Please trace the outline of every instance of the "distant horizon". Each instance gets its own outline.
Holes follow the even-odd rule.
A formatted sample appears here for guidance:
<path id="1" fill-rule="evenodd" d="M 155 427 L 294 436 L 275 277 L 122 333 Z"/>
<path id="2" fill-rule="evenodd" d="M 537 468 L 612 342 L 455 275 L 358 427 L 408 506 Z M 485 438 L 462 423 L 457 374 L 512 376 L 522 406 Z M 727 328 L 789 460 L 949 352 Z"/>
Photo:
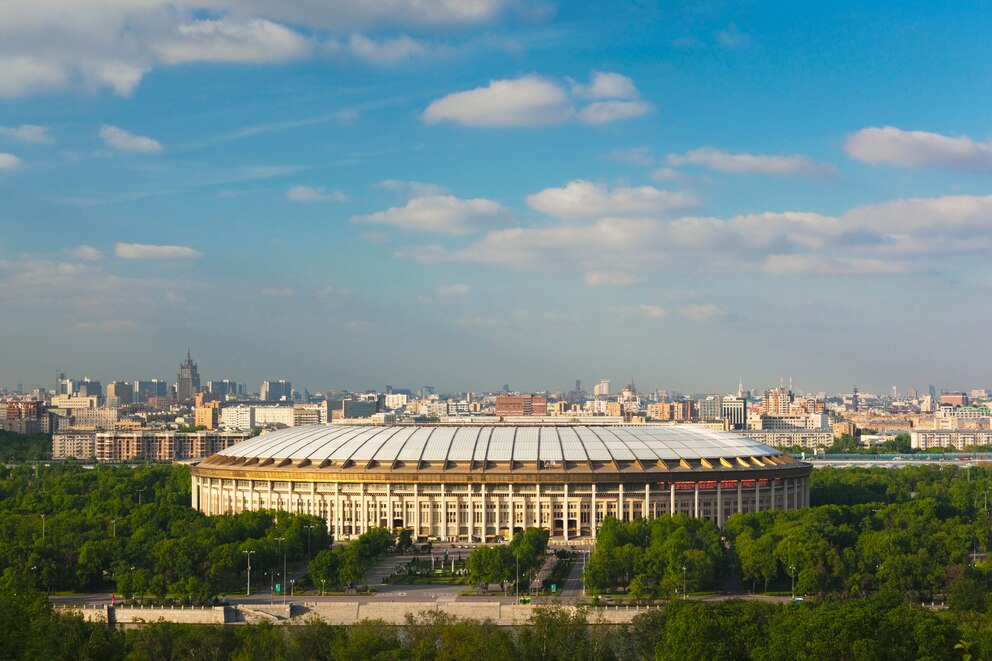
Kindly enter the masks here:
<path id="1" fill-rule="evenodd" d="M 682 391 L 735 391 L 738 377 L 755 386 L 793 377 L 797 389 L 833 392 L 983 383 L 989 380 L 992 274 L 992 41 L 992 5 L 968 2 L 925 6 L 844 1 L 782 8 L 773 4 L 562 2 L 558 0 L 397 0 L 385 3 L 204 0 L 5 0 L 0 33 L 0 379 L 12 385 L 50 383 L 56 370 L 99 378 L 145 373 L 172 381 L 188 345 L 207 375 L 248 381 L 281 374 L 300 385 L 426 383 L 451 391 L 504 382 L 519 390 L 560 389 L 582 374 L 635 379 L 644 390 L 675 383 Z"/>

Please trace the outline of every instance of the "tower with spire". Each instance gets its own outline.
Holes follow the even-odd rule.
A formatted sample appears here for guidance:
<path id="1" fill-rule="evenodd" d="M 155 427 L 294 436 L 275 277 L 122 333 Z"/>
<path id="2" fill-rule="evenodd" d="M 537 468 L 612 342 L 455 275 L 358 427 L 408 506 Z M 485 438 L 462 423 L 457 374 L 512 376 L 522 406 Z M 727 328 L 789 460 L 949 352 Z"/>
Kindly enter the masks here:
<path id="1" fill-rule="evenodd" d="M 188 348 L 186 357 L 181 364 L 177 380 L 176 391 L 177 401 L 184 402 L 192 398 L 200 389 L 200 381 L 196 364 L 192 361 L 189 348 Z"/>

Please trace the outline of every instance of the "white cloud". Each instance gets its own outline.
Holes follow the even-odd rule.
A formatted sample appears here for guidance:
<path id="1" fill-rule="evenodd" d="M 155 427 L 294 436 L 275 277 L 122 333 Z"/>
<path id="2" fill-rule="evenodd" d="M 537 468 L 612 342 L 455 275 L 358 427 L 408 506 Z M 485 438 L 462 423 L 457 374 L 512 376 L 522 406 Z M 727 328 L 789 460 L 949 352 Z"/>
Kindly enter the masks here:
<path id="1" fill-rule="evenodd" d="M 471 287 L 463 282 L 450 285 L 436 287 L 436 295 L 442 298 L 464 296 L 471 292 Z"/>
<path id="2" fill-rule="evenodd" d="M 641 314 L 649 318 L 660 318 L 665 316 L 666 312 L 664 308 L 656 305 L 642 304 L 638 308 Z"/>
<path id="3" fill-rule="evenodd" d="M 173 245 L 158 245 L 131 243 L 116 243 L 115 248 L 115 255 L 122 259 L 189 259 L 201 257 L 202 253 L 189 247 Z"/>
<path id="4" fill-rule="evenodd" d="M 260 295 L 267 297 L 290 297 L 295 295 L 295 290 L 291 288 L 283 288 L 265 287 L 259 290 Z"/>
<path id="5" fill-rule="evenodd" d="M 618 271 L 590 271 L 585 273 L 584 277 L 584 281 L 587 286 L 595 287 L 608 286 L 621 287 L 634 285 L 643 282 L 642 278 L 636 275 L 626 272 Z"/>
<path id="6" fill-rule="evenodd" d="M 56 61 L 40 57 L 20 55 L 7 55 L 0 53 L 0 98 L 7 97 L 18 97 L 37 92 L 55 89 L 63 86 L 67 81 L 68 76 L 63 65 Z"/>
<path id="7" fill-rule="evenodd" d="M 473 318 L 458 319 L 455 324 L 462 327 L 495 327 L 507 325 L 507 320 L 500 318 L 490 318 L 477 317 Z"/>
<path id="8" fill-rule="evenodd" d="M 651 104 L 643 101 L 603 101 L 593 103 L 581 109 L 579 116 L 580 121 L 586 124 L 598 125 L 638 117 L 648 113 L 652 109 Z"/>
<path id="9" fill-rule="evenodd" d="M 582 85 L 571 81 L 573 94 L 578 97 L 588 99 L 636 99 L 639 95 L 635 85 L 629 77 L 613 72 L 593 71 L 590 76 L 590 81 L 588 85 Z"/>
<path id="10" fill-rule="evenodd" d="M 688 178 L 685 174 L 675 169 L 668 167 L 660 167 L 651 172 L 651 179 L 658 181 L 668 181 L 683 182 L 687 180 Z"/>
<path id="11" fill-rule="evenodd" d="M 486 229 L 501 223 L 507 215 L 506 210 L 496 201 L 484 198 L 462 199 L 449 195 L 436 195 L 411 199 L 406 205 L 367 215 L 353 217 L 351 222 L 362 223 L 380 223 L 407 230 L 452 234 L 463 234 L 479 229 Z"/>
<path id="12" fill-rule="evenodd" d="M 291 61 L 309 56 L 312 46 L 308 39 L 288 28 L 264 19 L 238 20 L 226 17 L 221 19 L 193 21 L 176 26 L 174 32 L 154 45 L 154 49 L 165 64 L 173 65 L 194 62 L 248 63 Z"/>
<path id="13" fill-rule="evenodd" d="M 536 75 L 530 75 L 511 80 L 492 80 L 487 86 L 448 95 L 431 103 L 423 113 L 421 118 L 428 123 L 451 122 L 467 126 L 482 127 L 538 126 L 560 124 L 570 119 L 575 112 L 563 88 L 549 79 Z"/>
<path id="14" fill-rule="evenodd" d="M 622 187 L 609 190 L 603 185 L 583 180 L 569 182 L 564 188 L 548 188 L 525 198 L 531 207 L 554 216 L 568 219 L 604 216 L 633 216 L 662 214 L 674 210 L 696 206 L 698 201 L 693 194 L 667 191 L 649 186 L 632 188 Z"/>
<path id="15" fill-rule="evenodd" d="M 732 23 L 724 30 L 717 32 L 716 37 L 717 42 L 723 47 L 732 49 L 737 48 L 745 48 L 750 45 L 750 36 L 740 30 L 736 24 Z"/>
<path id="16" fill-rule="evenodd" d="M 422 114 L 422 120 L 428 123 L 451 122 L 474 127 L 548 126 L 564 123 L 576 118 L 585 124 L 602 124 L 640 116 L 650 111 L 652 106 L 644 101 L 636 100 L 638 93 L 631 80 L 619 74 L 607 72 L 593 72 L 590 85 L 581 85 L 570 79 L 571 95 L 560 83 L 534 73 L 517 79 L 491 80 L 488 86 L 450 94 L 432 102 Z M 577 110 L 572 98 L 597 100 Z"/>
<path id="17" fill-rule="evenodd" d="M 445 195 L 449 193 L 449 189 L 443 186 L 437 184 L 415 181 L 408 181 L 392 179 L 387 179 L 376 184 L 376 186 L 408 197 L 424 197 Z"/>
<path id="18" fill-rule="evenodd" d="M 91 331 L 110 332 L 122 330 L 127 330 L 135 328 L 137 324 L 132 320 L 105 320 L 98 322 L 80 322 L 75 324 L 73 329 L 83 331 Z"/>
<path id="19" fill-rule="evenodd" d="M 644 146 L 619 150 L 615 150 L 607 154 L 607 158 L 612 161 L 648 167 L 655 163 L 654 158 L 649 147 Z"/>
<path id="20" fill-rule="evenodd" d="M 329 298 L 333 296 L 336 290 L 333 286 L 328 285 L 320 288 L 314 292 L 314 297 L 320 299 L 325 299 Z"/>
<path id="21" fill-rule="evenodd" d="M 99 135 L 107 145 L 116 150 L 120 151 L 146 153 L 159 153 L 163 151 L 161 144 L 153 138 L 137 135 L 115 126 L 103 125 L 99 131 Z"/>
<path id="22" fill-rule="evenodd" d="M 376 65 L 390 65 L 420 55 L 428 53 L 431 49 L 426 43 L 404 35 L 395 38 L 376 41 L 359 34 L 353 34 L 348 41 L 348 49 L 352 54 L 361 59 Z"/>
<path id="23" fill-rule="evenodd" d="M 12 154 L 8 153 L 0 152 L 0 170 L 13 170 L 18 168 L 21 166 L 22 162 L 20 158 Z"/>
<path id="24" fill-rule="evenodd" d="M 10 127 L 0 126 L 0 135 L 9 137 L 22 142 L 35 143 L 49 143 L 53 141 L 47 132 L 47 127 L 38 125 L 23 124 L 16 127 Z"/>
<path id="25" fill-rule="evenodd" d="M 324 187 L 316 188 L 297 185 L 288 189 L 285 196 L 287 200 L 299 202 L 315 202 L 338 201 L 345 201 L 349 198 L 343 193 L 338 191 L 326 192 Z"/>
<path id="26" fill-rule="evenodd" d="M 668 163 L 675 166 L 690 165 L 697 165 L 718 171 L 736 174 L 758 174 L 776 176 L 786 176 L 801 175 L 811 177 L 831 177 L 835 172 L 834 168 L 828 164 L 816 162 L 803 155 L 771 155 L 728 152 L 711 147 L 703 147 L 680 154 L 668 154 L 667 159 Z"/>
<path id="27" fill-rule="evenodd" d="M 694 321 L 699 322 L 716 317 L 721 316 L 725 313 L 719 307 L 711 303 L 693 304 L 682 307 L 679 311 L 680 315 Z"/>
<path id="28" fill-rule="evenodd" d="M 75 258 L 90 261 L 98 260 L 102 257 L 102 253 L 99 249 L 86 245 L 81 245 L 66 250 L 66 253 Z"/>
<path id="29" fill-rule="evenodd" d="M 968 171 L 979 171 L 992 170 L 992 139 L 980 143 L 964 136 L 952 137 L 937 133 L 920 131 L 907 131 L 888 126 L 867 128 L 848 135 L 845 142 L 845 151 L 852 158 L 873 165 L 887 164 L 915 168 L 935 166 Z"/>
<path id="30" fill-rule="evenodd" d="M 763 270 L 768 274 L 785 276 L 808 275 L 874 275 L 899 274 L 907 272 L 909 268 L 906 263 L 866 258 L 849 258 L 820 255 L 798 254 L 782 254 L 778 255 L 770 255 L 763 264 Z"/>

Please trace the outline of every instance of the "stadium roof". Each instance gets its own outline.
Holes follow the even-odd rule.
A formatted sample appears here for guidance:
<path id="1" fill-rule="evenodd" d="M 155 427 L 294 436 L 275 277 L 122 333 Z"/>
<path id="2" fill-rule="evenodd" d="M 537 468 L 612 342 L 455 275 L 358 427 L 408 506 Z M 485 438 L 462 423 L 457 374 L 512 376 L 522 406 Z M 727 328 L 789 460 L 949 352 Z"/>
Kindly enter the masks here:
<path id="1" fill-rule="evenodd" d="M 541 470 L 648 470 L 749 469 L 796 464 L 794 460 L 780 451 L 741 436 L 696 425 L 566 426 L 406 426 L 400 425 L 366 426 L 333 425 L 296 427 L 265 434 L 227 448 L 200 464 L 213 467 L 329 470 L 350 472 L 415 471 L 443 472 L 534 469 Z"/>

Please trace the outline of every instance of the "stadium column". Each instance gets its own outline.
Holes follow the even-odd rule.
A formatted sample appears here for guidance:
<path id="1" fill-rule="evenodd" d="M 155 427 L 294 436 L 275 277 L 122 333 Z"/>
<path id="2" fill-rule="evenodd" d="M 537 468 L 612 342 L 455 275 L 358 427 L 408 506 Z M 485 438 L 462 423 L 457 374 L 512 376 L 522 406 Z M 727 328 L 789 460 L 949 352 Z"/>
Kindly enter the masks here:
<path id="1" fill-rule="evenodd" d="M 674 516 L 676 512 L 676 487 L 674 482 L 670 482 L 670 516 Z"/>
<path id="2" fill-rule="evenodd" d="M 441 534 L 441 541 L 447 541 L 447 531 L 448 527 L 447 524 L 448 516 L 445 495 L 445 485 L 443 481 L 441 483 L 441 522 L 440 520 L 441 528 L 440 532 Z"/>
<path id="3" fill-rule="evenodd" d="M 625 513 L 626 515 L 624 500 L 624 493 L 623 484 L 622 482 L 618 484 L 618 494 L 617 515 L 617 519 L 621 521 L 625 521 Z"/>
<path id="4" fill-rule="evenodd" d="M 420 520 L 419 485 L 420 484 L 414 482 L 414 498 L 413 502 L 414 508 L 414 514 L 413 525 L 414 531 L 413 536 L 415 542 L 421 533 Z M 407 528 L 411 525 L 407 522 Z"/>
<path id="5" fill-rule="evenodd" d="M 391 491 L 391 483 L 386 483 L 387 511 L 387 517 L 386 521 L 388 530 L 392 531 L 394 527 L 394 503 Z"/>
<path id="6" fill-rule="evenodd" d="M 193 509 L 200 510 L 200 487 L 201 479 L 197 476 L 192 476 L 191 497 L 191 504 Z"/>
<path id="7" fill-rule="evenodd" d="M 355 530 L 356 534 L 360 535 L 366 532 L 368 522 L 367 507 L 366 486 L 365 482 L 360 482 L 360 510 L 359 515 L 360 517 L 357 522 L 357 526 Z"/>
<path id="8" fill-rule="evenodd" d="M 742 488 L 742 480 L 738 479 L 737 482 L 737 513 L 743 513 L 743 509 Z"/>
<path id="9" fill-rule="evenodd" d="M 648 520 L 650 513 L 650 484 L 646 482 L 645 487 L 644 503 L 643 514 L 643 518 Z"/>
<path id="10" fill-rule="evenodd" d="M 541 528 L 542 517 L 541 514 L 540 489 L 540 483 L 535 483 L 535 527 L 539 529 Z"/>
<path id="11" fill-rule="evenodd" d="M 307 508 L 308 514 L 315 515 L 316 503 L 316 482 L 311 480 L 310 488 L 311 486 L 310 496 L 310 500 Z"/>
<path id="12" fill-rule="evenodd" d="M 755 482 L 755 505 L 754 512 L 761 512 L 760 497 L 760 480 L 756 475 Z"/>
<path id="13" fill-rule="evenodd" d="M 775 510 L 775 477 L 769 478 L 770 492 L 770 505 L 769 509 Z"/>
<path id="14" fill-rule="evenodd" d="M 597 533 L 597 523 L 598 515 L 596 495 L 596 484 L 592 482 L 591 489 L 590 523 L 591 538 L 595 541 Z"/>
<path id="15" fill-rule="evenodd" d="M 564 489 L 563 502 L 562 506 L 563 510 L 563 541 L 567 542 L 568 540 L 569 508 L 568 493 L 568 483 L 563 484 Z"/>
<path id="16" fill-rule="evenodd" d="M 267 509 L 274 509 L 272 502 L 272 480 L 267 480 Z"/>
<path id="17" fill-rule="evenodd" d="M 482 544 L 487 542 L 487 518 L 488 516 L 487 509 L 486 486 L 484 483 L 480 485 L 481 491 L 481 518 L 482 522 L 481 537 Z M 497 522 L 497 528 L 498 526 L 498 499 L 497 501 L 496 514 Z"/>
<path id="18" fill-rule="evenodd" d="M 789 478 L 783 478 L 783 510 L 787 511 L 790 509 L 789 504 Z"/>
<path id="19" fill-rule="evenodd" d="M 700 514 L 699 501 L 699 484 L 698 479 L 694 482 L 694 518 L 699 518 Z"/>
<path id="20" fill-rule="evenodd" d="M 249 478 L 248 495 L 248 503 L 247 510 L 255 510 L 255 480 Z"/>
<path id="21" fill-rule="evenodd" d="M 716 520 L 718 528 L 722 529 L 723 525 L 724 507 L 722 489 L 722 482 L 717 479 L 716 500 L 717 515 Z"/>
<path id="22" fill-rule="evenodd" d="M 334 495 L 335 499 L 334 506 L 334 539 L 336 541 L 341 539 L 341 530 L 343 523 L 343 514 L 341 510 L 340 487 L 340 483 L 335 481 L 334 490 Z"/>
<path id="23" fill-rule="evenodd" d="M 287 504 L 286 511 L 293 513 L 293 504 L 294 484 L 291 480 L 287 482 L 288 487 L 287 490 Z"/>
<path id="24" fill-rule="evenodd" d="M 508 498 L 509 512 L 509 518 L 508 527 L 511 539 L 512 539 L 515 531 L 516 515 L 515 505 L 513 495 L 513 484 L 511 481 L 509 484 Z"/>
<path id="25" fill-rule="evenodd" d="M 467 526 L 467 530 L 469 541 L 472 542 L 475 535 L 474 508 L 474 485 L 470 483 L 467 486 L 467 509 L 468 515 Z M 456 530 L 456 539 L 460 532 L 460 521 Z"/>

